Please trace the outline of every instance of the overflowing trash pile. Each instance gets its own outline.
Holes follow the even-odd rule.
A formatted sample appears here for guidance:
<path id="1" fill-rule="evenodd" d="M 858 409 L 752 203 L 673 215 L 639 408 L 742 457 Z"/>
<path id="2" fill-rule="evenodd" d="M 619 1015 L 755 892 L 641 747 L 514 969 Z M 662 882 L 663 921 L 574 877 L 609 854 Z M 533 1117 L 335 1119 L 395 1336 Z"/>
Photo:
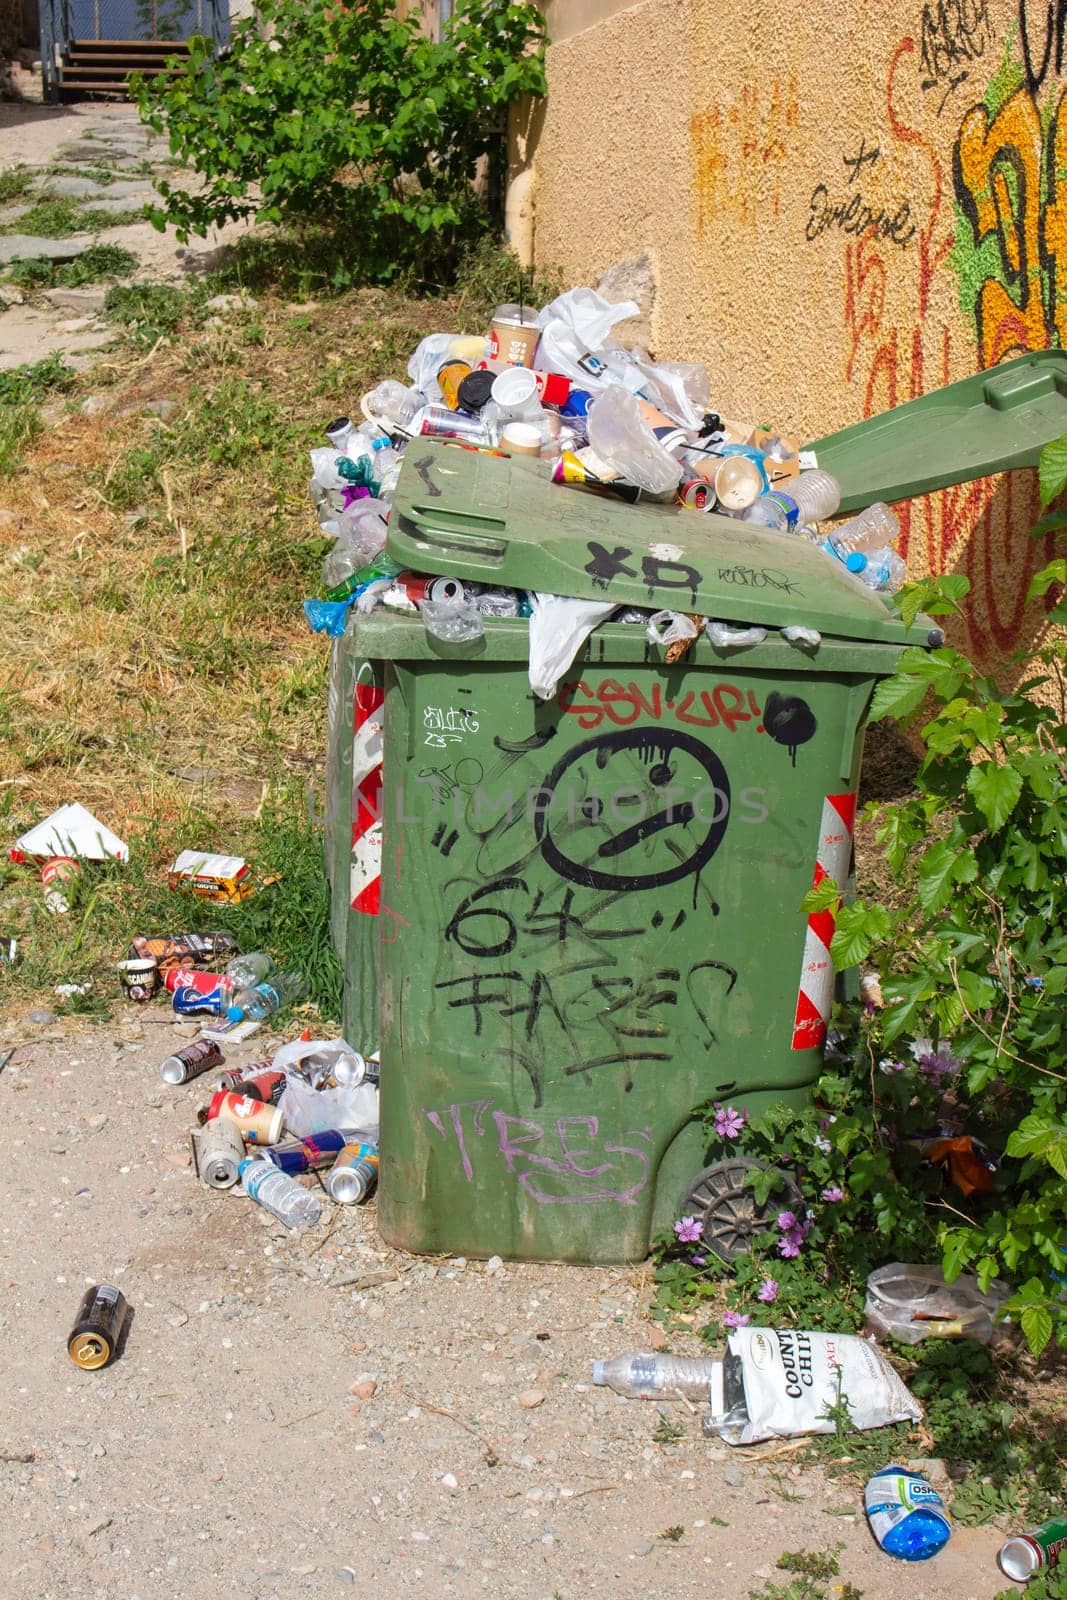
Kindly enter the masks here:
<path id="1" fill-rule="evenodd" d="M 532 688 L 547 700 L 583 641 L 606 618 L 645 627 L 649 640 L 679 659 L 704 629 L 719 647 L 761 643 L 763 629 L 731 630 L 727 620 L 514 590 L 402 570 L 384 551 L 389 516 L 405 450 L 412 439 L 433 439 L 464 450 L 536 459 L 552 484 L 597 494 L 715 513 L 744 525 L 807 540 L 867 589 L 891 593 L 904 581 L 904 563 L 894 547 L 900 530 L 892 510 L 879 503 L 832 527 L 826 525 L 840 507 L 841 487 L 813 456 L 773 429 L 732 422 L 714 409 L 709 375 L 702 365 L 653 361 L 641 347 L 626 348 L 613 337 L 616 327 L 639 313 L 634 302 L 610 303 L 590 288 L 573 288 L 534 314 L 517 305 L 499 306 L 486 335 L 432 334 L 421 341 L 408 362 L 409 385 L 386 379 L 361 399 L 362 420 L 339 417 L 325 429 L 328 444 L 311 451 L 311 494 L 322 528 L 336 541 L 323 562 L 324 599 L 305 604 L 311 627 L 335 635 L 342 634 L 351 605 L 364 614 L 380 606 L 420 616 L 429 634 L 450 644 L 474 640 L 484 632 L 484 617 L 529 618 Z M 817 646 L 820 638 L 811 629 L 804 632 L 803 645 Z"/>
<path id="2" fill-rule="evenodd" d="M 307 983 L 298 970 L 278 970 L 267 952 L 239 953 L 233 936 L 220 933 L 135 938 L 128 958 L 120 964 L 120 977 L 127 999 L 144 1002 L 166 994 L 177 1017 L 202 1016 L 201 1036 L 167 1056 L 161 1066 L 163 1082 L 176 1087 L 215 1073 L 210 1099 L 197 1110 L 191 1140 L 196 1173 L 207 1188 L 223 1190 L 238 1188 L 291 1230 L 314 1223 L 322 1216 L 322 1194 L 340 1205 L 365 1200 L 376 1184 L 378 1172 L 378 1059 L 362 1057 L 342 1039 L 319 1040 L 302 1037 L 283 1046 L 273 1057 L 236 1070 L 225 1070 L 224 1044 L 245 1040 L 270 1016 L 306 996 Z"/>

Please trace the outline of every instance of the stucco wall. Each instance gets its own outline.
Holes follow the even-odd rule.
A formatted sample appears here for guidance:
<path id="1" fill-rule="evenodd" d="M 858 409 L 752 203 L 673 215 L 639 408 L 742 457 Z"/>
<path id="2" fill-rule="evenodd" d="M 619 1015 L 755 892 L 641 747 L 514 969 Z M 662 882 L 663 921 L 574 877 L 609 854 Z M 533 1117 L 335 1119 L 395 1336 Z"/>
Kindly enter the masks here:
<path id="1" fill-rule="evenodd" d="M 1067 325 L 1067 6 L 1036 0 L 823 1 L 653 0 L 621 11 L 611 0 L 551 0 L 548 107 L 535 161 L 535 252 L 540 263 L 561 265 L 570 281 L 594 282 L 613 263 L 648 252 L 657 276 L 651 327 L 657 355 L 703 359 L 711 372 L 713 405 L 728 415 L 775 423 L 810 439 L 1023 350 L 1059 345 Z M 1046 607 L 1024 601 L 1029 577 L 1047 554 L 1026 532 L 1038 514 L 1034 474 L 1016 473 L 923 498 L 903 509 L 903 546 L 912 572 L 966 571 L 975 595 L 968 647 L 989 664 L 1039 642 Z"/>

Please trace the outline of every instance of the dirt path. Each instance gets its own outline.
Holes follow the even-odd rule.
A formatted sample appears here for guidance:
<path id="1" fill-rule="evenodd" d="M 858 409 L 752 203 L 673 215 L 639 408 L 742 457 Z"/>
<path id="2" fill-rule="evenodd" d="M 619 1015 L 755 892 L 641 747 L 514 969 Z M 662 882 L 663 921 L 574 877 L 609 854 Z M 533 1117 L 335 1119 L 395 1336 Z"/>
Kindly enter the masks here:
<path id="1" fill-rule="evenodd" d="M 873 1546 L 850 1490 L 781 1457 L 765 1462 L 701 1439 L 697 1417 L 669 1407 L 686 1432 L 677 1444 L 654 1444 L 657 1408 L 590 1387 L 591 1360 L 648 1343 L 642 1271 L 415 1260 L 381 1245 L 371 1209 L 330 1210 L 317 1230 L 292 1238 L 243 1197 L 202 1189 L 187 1166 L 187 1132 L 204 1093 L 162 1086 L 158 1063 L 176 1041 L 164 1011 L 154 1007 L 81 1032 L 8 1024 L 7 1043 L 24 1040 L 0 1080 L 6 1158 L 0 1183 L 0 1266 L 6 1378 L 0 1398 L 0 1551 L 6 1600 L 193 1600 L 206 1594 L 264 1600 L 358 1592 L 420 1597 L 492 1595 L 508 1600 L 580 1600 L 591 1593 L 619 1600 L 736 1600 L 773 1577 L 782 1550 L 844 1547 L 840 1576 L 877 1600 L 987 1600 L 998 1591 L 995 1531 L 959 1529 L 938 1559 L 917 1569 L 893 1562 Z M 85 1284 L 115 1280 L 136 1310 L 123 1359 L 102 1373 L 78 1372 L 64 1343 Z M 362 1381 L 377 1387 L 368 1399 L 351 1392 Z"/>
<path id="2" fill-rule="evenodd" d="M 153 177 L 164 171 L 174 176 L 165 140 L 150 133 L 132 107 L 82 104 L 59 107 L 0 103 L 0 172 L 10 168 L 32 169 L 34 189 L 16 205 L 0 207 L 0 222 L 16 230 L 28 201 L 59 194 L 87 205 L 136 210 L 157 198 L 152 187 Z M 94 320 L 93 309 L 103 305 L 104 285 L 98 294 L 60 297 L 60 304 L 26 296 L 0 281 L 0 369 L 12 368 L 59 352 L 74 367 L 89 365 L 92 353 L 110 342 L 115 332 L 107 322 Z M 183 246 L 172 228 L 160 233 L 149 222 L 139 221 L 55 240 L 0 233 L 0 268 L 14 254 L 22 260 L 59 249 L 72 258 L 94 243 L 112 244 L 131 252 L 139 264 L 133 280 L 178 284 L 204 273 L 216 263 L 220 249 L 246 231 L 246 223 L 229 224 Z M 98 186 L 91 180 L 98 174 L 109 174 L 113 182 Z M 49 172 L 57 165 L 66 169 L 59 176 Z"/>

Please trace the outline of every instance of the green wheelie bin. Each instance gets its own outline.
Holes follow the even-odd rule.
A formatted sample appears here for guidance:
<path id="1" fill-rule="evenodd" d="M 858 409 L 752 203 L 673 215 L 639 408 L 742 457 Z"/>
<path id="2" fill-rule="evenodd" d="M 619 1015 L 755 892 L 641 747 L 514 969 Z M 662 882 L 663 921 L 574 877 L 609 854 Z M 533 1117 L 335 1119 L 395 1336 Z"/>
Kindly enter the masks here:
<path id="1" fill-rule="evenodd" d="M 528 623 L 487 617 L 484 639 L 459 647 L 429 638 L 420 619 L 382 611 L 352 620 L 346 646 L 383 673 L 384 733 L 378 945 L 382 1041 L 380 1227 L 388 1241 L 414 1251 L 588 1262 L 640 1259 L 653 1233 L 686 1208 L 703 1211 L 716 1238 L 746 1209 L 743 1171 L 711 1162 L 699 1110 L 714 1100 L 753 1112 L 778 1099 L 801 1106 L 818 1071 L 834 982 L 827 946 L 833 919 L 805 917 L 799 905 L 820 872 L 848 879 L 862 732 L 873 688 L 909 642 L 930 642 L 925 618 L 909 635 L 882 600 L 803 540 L 666 506 L 629 506 L 547 483 L 542 465 L 413 442 L 395 500 L 387 550 L 413 569 L 631 606 L 678 609 L 768 630 L 762 643 L 716 649 L 705 634 L 675 666 L 637 624 L 602 623 L 547 704 L 530 692 Z M 791 623 L 819 631 L 815 648 L 782 637 Z"/>

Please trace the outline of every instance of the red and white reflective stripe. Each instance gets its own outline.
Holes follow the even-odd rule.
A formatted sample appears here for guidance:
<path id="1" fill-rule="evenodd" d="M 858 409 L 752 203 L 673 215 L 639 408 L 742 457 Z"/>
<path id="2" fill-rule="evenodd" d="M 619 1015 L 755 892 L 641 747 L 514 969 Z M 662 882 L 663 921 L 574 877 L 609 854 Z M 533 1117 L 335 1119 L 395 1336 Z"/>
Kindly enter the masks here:
<path id="1" fill-rule="evenodd" d="M 824 1042 L 833 999 L 834 970 L 829 951 L 836 920 L 836 909 L 809 914 L 803 957 L 792 1044 L 793 1051 L 820 1047 Z M 849 871 L 853 835 L 856 794 L 827 795 L 823 807 L 819 842 L 813 876 L 813 888 L 829 877 L 842 885 Z"/>
<path id="2" fill-rule="evenodd" d="M 382 837 L 380 798 L 382 779 L 383 719 L 384 690 L 371 681 L 357 682 L 354 695 L 353 794 L 352 847 L 350 878 L 351 909 L 376 916 L 380 908 Z"/>

